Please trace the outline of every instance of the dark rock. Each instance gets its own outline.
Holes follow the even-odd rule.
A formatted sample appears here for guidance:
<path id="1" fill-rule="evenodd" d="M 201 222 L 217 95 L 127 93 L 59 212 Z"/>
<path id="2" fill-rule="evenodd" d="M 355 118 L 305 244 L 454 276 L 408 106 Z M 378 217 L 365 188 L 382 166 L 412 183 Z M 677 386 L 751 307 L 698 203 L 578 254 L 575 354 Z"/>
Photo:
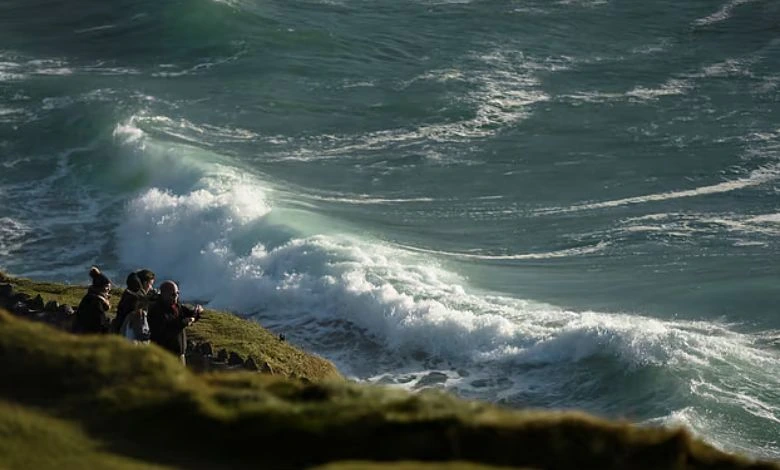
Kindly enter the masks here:
<path id="1" fill-rule="evenodd" d="M 69 305 L 65 304 L 61 304 L 58 309 L 58 312 L 63 315 L 67 316 L 71 316 L 75 313 L 74 308 Z"/>
<path id="2" fill-rule="evenodd" d="M 285 335 L 280 333 L 278 337 L 279 340 L 282 341 L 286 341 L 286 337 Z"/>
<path id="3" fill-rule="evenodd" d="M 460 377 L 469 377 L 470 375 L 470 374 L 467 370 L 463 369 L 458 369 L 456 372 L 458 373 Z"/>
<path id="4" fill-rule="evenodd" d="M 200 343 L 196 348 L 197 351 L 202 355 L 207 356 L 211 356 L 213 355 L 213 351 L 212 346 L 209 342 L 203 342 L 205 343 Z"/>
<path id="5" fill-rule="evenodd" d="M 13 287 L 11 284 L 7 283 L 2 283 L 4 284 L 0 284 L 0 297 L 3 298 L 8 298 L 12 297 L 13 293 Z"/>
<path id="6" fill-rule="evenodd" d="M 198 353 L 188 354 L 186 357 L 186 361 L 187 367 L 194 371 L 201 372 L 206 372 L 210 370 L 210 361 L 205 357 Z"/>
<path id="7" fill-rule="evenodd" d="M 252 357 L 248 357 L 244 363 L 244 368 L 254 371 L 258 371 L 259 369 L 256 363 Z"/>
<path id="8" fill-rule="evenodd" d="M 471 382 L 470 385 L 476 388 L 483 388 L 489 386 L 493 382 L 488 379 L 479 379 Z"/>
<path id="9" fill-rule="evenodd" d="M 32 310 L 34 310 L 39 311 L 44 310 L 45 304 L 43 299 L 41 295 L 39 294 L 34 298 L 28 302 L 28 307 Z"/>
<path id="10" fill-rule="evenodd" d="M 260 368 L 260 371 L 266 373 L 271 374 L 275 373 L 273 369 L 267 361 L 264 361 Z"/>
<path id="11" fill-rule="evenodd" d="M 55 312 L 59 311 L 60 306 L 58 302 L 56 300 L 52 300 L 52 301 L 47 302 L 44 307 L 44 310 L 48 312 Z"/>
<path id="12" fill-rule="evenodd" d="M 55 324 L 60 328 L 66 331 L 72 331 L 73 323 L 74 319 L 74 315 L 68 315 L 58 312 L 55 318 Z"/>
<path id="13" fill-rule="evenodd" d="M 13 303 L 24 302 L 22 303 L 27 303 L 31 298 L 32 297 L 28 294 L 19 292 L 21 293 L 16 293 L 12 295 L 11 300 Z"/>
<path id="14" fill-rule="evenodd" d="M 16 301 L 18 302 L 15 302 L 12 308 L 13 312 L 14 313 L 18 315 L 24 315 L 29 314 L 30 310 L 28 307 L 26 302 L 20 301 Z"/>
<path id="15" fill-rule="evenodd" d="M 228 361 L 228 365 L 242 365 L 244 364 L 244 360 L 240 355 L 235 352 L 231 351 L 229 355 Z"/>
<path id="16" fill-rule="evenodd" d="M 425 376 L 420 379 L 415 386 L 415 388 L 418 388 L 430 385 L 441 384 L 447 381 L 448 376 L 441 372 L 431 372 Z"/>
<path id="17" fill-rule="evenodd" d="M 228 352 L 223 348 L 218 351 L 216 358 L 216 360 L 222 362 L 226 362 L 228 359 Z"/>

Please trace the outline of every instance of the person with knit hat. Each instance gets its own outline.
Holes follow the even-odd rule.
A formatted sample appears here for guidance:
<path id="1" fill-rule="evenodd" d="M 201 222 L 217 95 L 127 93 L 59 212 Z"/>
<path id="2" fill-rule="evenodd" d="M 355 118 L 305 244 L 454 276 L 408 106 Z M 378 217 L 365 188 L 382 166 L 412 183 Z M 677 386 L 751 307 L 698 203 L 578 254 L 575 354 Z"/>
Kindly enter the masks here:
<path id="1" fill-rule="evenodd" d="M 86 294 L 82 299 L 76 311 L 73 326 L 73 332 L 84 334 L 101 334 L 109 332 L 109 321 L 107 314 L 110 308 L 110 296 L 111 282 L 109 278 L 100 271 L 98 267 L 94 266 L 90 269 L 89 275 L 93 281 Z"/>

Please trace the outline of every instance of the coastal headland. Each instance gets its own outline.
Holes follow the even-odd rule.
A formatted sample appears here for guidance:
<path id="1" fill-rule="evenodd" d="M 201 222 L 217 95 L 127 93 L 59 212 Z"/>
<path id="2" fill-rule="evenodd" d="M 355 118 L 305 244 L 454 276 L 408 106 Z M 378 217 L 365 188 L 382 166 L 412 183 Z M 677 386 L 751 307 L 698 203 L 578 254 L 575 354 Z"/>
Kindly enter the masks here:
<path id="1" fill-rule="evenodd" d="M 628 422 L 604 420 L 584 413 L 505 409 L 486 403 L 462 400 L 444 392 L 427 390 L 414 394 L 396 389 L 353 383 L 345 379 L 329 361 L 301 350 L 252 321 L 227 313 L 207 310 L 201 322 L 192 327 L 191 368 L 184 368 L 173 356 L 155 346 L 135 346 L 117 336 L 76 336 L 63 331 L 85 287 L 27 280 L 0 274 L 0 414 L 0 468 L 109 468 L 134 469 L 194 468 L 459 469 L 517 468 L 550 469 L 780 469 L 780 465 L 725 453 L 695 438 L 687 430 L 643 427 Z"/>

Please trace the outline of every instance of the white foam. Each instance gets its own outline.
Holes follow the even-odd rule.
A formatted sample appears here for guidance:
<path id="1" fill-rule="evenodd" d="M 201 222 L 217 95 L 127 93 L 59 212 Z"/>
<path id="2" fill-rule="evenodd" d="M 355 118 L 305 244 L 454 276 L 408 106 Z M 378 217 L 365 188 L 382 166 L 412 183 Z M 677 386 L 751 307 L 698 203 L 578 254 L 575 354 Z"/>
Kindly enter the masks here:
<path id="1" fill-rule="evenodd" d="M 699 26 L 706 26 L 724 21 L 731 17 L 733 10 L 737 7 L 741 5 L 753 2 L 754 0 L 731 0 L 726 3 L 717 11 L 705 17 L 700 18 L 694 21 L 694 25 Z"/>
<path id="2" fill-rule="evenodd" d="M 74 30 L 75 34 L 81 34 L 107 30 L 116 28 L 116 25 L 112 24 L 106 24 L 102 25 Z"/>
<path id="3" fill-rule="evenodd" d="M 2 217 L 0 220 L 0 255 L 5 256 L 9 256 L 21 247 L 23 238 L 31 231 L 30 227 L 18 221 L 8 217 Z"/>
<path id="4" fill-rule="evenodd" d="M 268 327 L 283 329 L 298 342 L 326 347 L 327 353 L 350 370 L 377 367 L 391 370 L 419 352 L 465 366 L 494 361 L 541 365 L 577 362 L 590 357 L 612 357 L 633 368 L 652 364 L 686 368 L 708 366 L 726 356 L 735 355 L 757 367 L 773 367 L 771 353 L 751 349 L 750 338 L 713 323 L 661 321 L 636 315 L 564 311 L 553 306 L 503 297 L 472 293 L 464 280 L 438 266 L 434 259 L 346 235 L 296 236 L 296 229 L 279 227 L 266 205 L 256 206 L 263 198 L 252 184 L 242 195 L 228 186 L 206 186 L 178 195 L 157 189 L 147 191 L 131 203 L 118 234 L 120 259 L 129 266 L 146 265 L 162 275 L 180 280 L 186 295 L 209 300 L 212 306 L 259 313 Z M 381 348 L 372 358 L 343 350 L 352 341 L 370 341 Z M 334 324 L 353 328 L 334 332 Z"/>
<path id="5" fill-rule="evenodd" d="M 140 126 L 146 121 L 144 115 L 135 115 L 126 121 L 116 125 L 113 132 L 113 138 L 124 149 L 113 157 L 120 159 L 112 169 L 112 176 L 122 179 L 138 180 L 139 178 L 151 185 L 178 190 L 190 190 L 203 178 L 218 180 L 224 175 L 238 175 L 238 170 L 218 166 L 218 161 L 221 156 L 208 152 L 199 146 L 173 145 L 152 139 Z"/>
<path id="6" fill-rule="evenodd" d="M 223 65 L 237 60 L 247 52 L 246 46 L 242 43 L 238 46 L 241 46 L 237 52 L 229 56 L 218 58 L 215 60 L 202 62 L 185 69 L 172 71 L 169 63 L 162 71 L 151 73 L 152 77 L 169 78 L 173 78 L 183 76 L 198 74 L 211 69 L 217 66 Z M 232 1 L 231 6 L 237 2 L 230 0 Z"/>
<path id="7" fill-rule="evenodd" d="M 573 6 L 571 5 L 582 7 L 586 7 L 590 8 L 602 6 L 608 4 L 608 0 L 559 0 L 555 3 L 562 5 Z"/>
<path id="8" fill-rule="evenodd" d="M 21 70 L 22 65 L 16 62 L 4 61 L 0 61 L 0 81 L 6 81 L 19 80 L 25 78 L 25 76 Z"/>
<path id="9" fill-rule="evenodd" d="M 314 194 L 302 194 L 298 197 L 320 201 L 341 203 L 359 205 L 374 205 L 397 204 L 422 203 L 434 202 L 436 199 L 428 197 L 408 198 L 381 198 L 375 197 L 365 194 L 351 195 L 325 196 Z"/>
<path id="10" fill-rule="evenodd" d="M 610 243 L 603 241 L 594 245 L 564 249 L 550 252 L 497 255 L 480 254 L 459 252 L 451 252 L 426 249 L 402 245 L 398 245 L 408 250 L 450 257 L 465 259 L 500 260 L 537 260 L 570 257 L 596 253 L 604 250 Z"/>
<path id="11" fill-rule="evenodd" d="M 626 96 L 643 100 L 653 100 L 660 97 L 669 96 L 682 95 L 688 92 L 693 86 L 689 81 L 678 79 L 670 79 L 657 88 L 636 87 L 626 93 Z"/>
<path id="12" fill-rule="evenodd" d="M 774 213 L 755 215 L 733 214 L 666 213 L 628 218 L 622 221 L 620 230 L 625 232 L 644 233 L 660 233 L 666 235 L 676 235 L 682 237 L 722 236 L 724 232 L 750 236 L 752 238 L 759 236 L 765 237 L 759 240 L 751 239 L 746 240 L 740 239 L 734 241 L 735 246 L 765 246 L 767 241 L 771 240 L 780 235 L 780 214 Z"/>
<path id="13" fill-rule="evenodd" d="M 516 52 L 505 50 L 497 50 L 486 53 L 476 53 L 465 59 L 473 63 L 469 70 L 453 67 L 429 70 L 404 83 L 404 88 L 421 81 L 448 82 L 461 82 L 469 86 L 471 91 L 453 99 L 470 106 L 472 116 L 463 120 L 419 125 L 413 128 L 390 129 L 358 135 L 322 135 L 317 137 L 318 149 L 314 151 L 305 148 L 276 158 L 280 160 L 307 161 L 343 158 L 351 158 L 351 152 L 386 148 L 390 146 L 422 141 L 455 142 L 491 136 L 527 118 L 531 114 L 533 105 L 550 100 L 550 96 L 543 91 L 535 72 L 566 68 L 562 61 L 551 59 L 542 63 L 536 62 Z M 442 158 L 439 154 L 433 158 Z"/>
<path id="14" fill-rule="evenodd" d="M 732 76 L 752 77 L 753 75 L 748 68 L 759 59 L 755 58 L 741 59 L 733 58 L 706 66 L 698 73 L 693 76 L 700 77 L 712 77 L 719 78 Z"/>
<path id="15" fill-rule="evenodd" d="M 780 213 L 773 213 L 769 214 L 754 216 L 747 219 L 747 222 L 754 223 L 763 223 L 776 224 L 780 224 Z"/>
<path id="16" fill-rule="evenodd" d="M 565 311 L 549 305 L 471 292 L 467 282 L 438 265 L 437 257 L 540 259 L 581 255 L 605 249 L 605 243 L 547 253 L 500 256 L 438 252 L 386 245 L 344 234 L 306 235 L 306 223 L 317 233 L 327 233 L 327 227 L 308 222 L 306 218 L 272 210 L 266 184 L 259 180 L 214 163 L 200 161 L 194 150 L 179 146 L 165 150 L 139 130 L 128 124 L 117 127 L 117 136 L 129 136 L 128 145 L 142 150 L 152 160 L 176 155 L 183 170 L 172 169 L 178 179 L 157 181 L 157 187 L 144 191 L 128 205 L 117 235 L 119 259 L 129 268 L 146 265 L 163 276 L 181 280 L 185 295 L 210 301 L 212 306 L 259 313 L 268 325 L 286 329 L 295 339 L 314 346 L 320 345 L 349 368 L 357 363 L 394 368 L 418 352 L 464 365 L 495 361 L 506 361 L 533 364 L 576 362 L 593 355 L 614 357 L 634 368 L 650 364 L 705 366 L 715 358 L 738 350 L 740 355 L 762 365 L 766 362 L 760 353 L 750 351 L 747 339 L 713 323 L 667 322 L 634 315 Z M 343 350 L 350 341 L 371 341 L 383 351 L 372 359 L 358 354 L 348 358 Z M 353 328 L 334 332 L 335 324 Z"/>
<path id="17" fill-rule="evenodd" d="M 143 131 L 134 124 L 134 118 L 132 118 L 126 122 L 117 124 L 113 131 L 113 136 L 121 141 L 122 143 L 127 144 L 141 142 L 145 135 Z"/>
<path id="18" fill-rule="evenodd" d="M 565 213 L 608 208 L 683 198 L 694 197 L 729 192 L 761 185 L 776 180 L 780 171 L 780 166 L 774 165 L 760 168 L 751 172 L 749 176 L 712 185 L 685 190 L 673 191 L 598 202 L 577 204 L 567 207 L 560 207 L 539 209 L 534 212 L 540 215 Z"/>

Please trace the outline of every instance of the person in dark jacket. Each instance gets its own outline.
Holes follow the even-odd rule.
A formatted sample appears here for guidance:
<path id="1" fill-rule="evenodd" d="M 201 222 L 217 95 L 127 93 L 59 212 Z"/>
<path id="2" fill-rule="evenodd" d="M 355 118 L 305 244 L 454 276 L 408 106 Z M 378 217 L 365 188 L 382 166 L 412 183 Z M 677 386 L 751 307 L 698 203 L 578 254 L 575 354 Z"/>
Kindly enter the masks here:
<path id="1" fill-rule="evenodd" d="M 117 313 L 111 328 L 112 332 L 118 333 L 128 313 L 136 311 L 144 301 L 146 296 L 152 291 L 155 278 L 155 274 L 146 268 L 129 274 L 126 280 L 127 288 L 123 293 L 117 306 Z"/>
<path id="2" fill-rule="evenodd" d="M 109 332 L 109 322 L 107 314 L 110 308 L 110 296 L 111 282 L 107 276 L 101 272 L 97 267 L 93 266 L 90 270 L 89 274 L 92 279 L 92 284 L 88 289 L 87 293 L 82 299 L 77 309 L 73 325 L 73 332 L 84 334 L 100 334 Z"/>
<path id="3" fill-rule="evenodd" d="M 149 306 L 148 321 L 151 334 L 151 341 L 179 356 L 182 364 L 186 364 L 185 356 L 187 343 L 185 329 L 198 319 L 203 309 L 200 305 L 190 308 L 180 303 L 178 286 L 172 281 L 164 281 L 160 286 L 160 297 Z"/>

